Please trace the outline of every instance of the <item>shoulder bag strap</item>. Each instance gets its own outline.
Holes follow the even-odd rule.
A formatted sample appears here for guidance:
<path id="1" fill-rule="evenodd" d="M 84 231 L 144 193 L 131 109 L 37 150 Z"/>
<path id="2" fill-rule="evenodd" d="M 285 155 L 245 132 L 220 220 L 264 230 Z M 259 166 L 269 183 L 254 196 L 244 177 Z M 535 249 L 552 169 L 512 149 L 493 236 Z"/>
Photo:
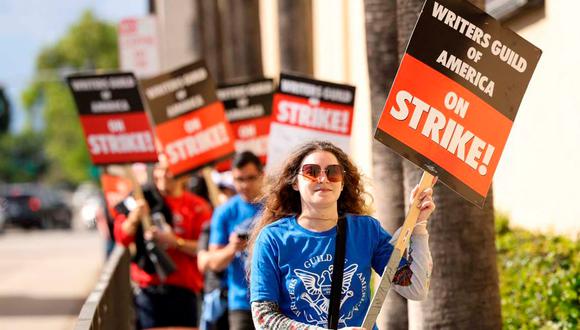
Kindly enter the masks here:
<path id="1" fill-rule="evenodd" d="M 337 234 L 335 252 L 333 267 L 329 309 L 328 318 L 328 329 L 338 329 L 338 325 L 340 317 L 340 305 L 342 297 L 342 287 L 344 267 L 347 223 L 346 217 L 342 216 L 337 220 Z"/>

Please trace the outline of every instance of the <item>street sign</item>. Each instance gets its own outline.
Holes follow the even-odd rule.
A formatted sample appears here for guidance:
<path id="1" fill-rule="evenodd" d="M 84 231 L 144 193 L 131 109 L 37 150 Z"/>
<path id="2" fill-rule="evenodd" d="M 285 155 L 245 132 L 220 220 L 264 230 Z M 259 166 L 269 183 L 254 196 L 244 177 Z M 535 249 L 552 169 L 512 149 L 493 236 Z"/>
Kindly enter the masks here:
<path id="1" fill-rule="evenodd" d="M 146 16 L 139 18 L 130 18 L 124 19 L 119 23 L 118 34 L 119 53 L 121 68 L 125 71 L 132 71 L 138 78 L 146 78 L 158 74 L 160 70 L 160 61 L 159 50 L 160 46 L 157 28 L 157 21 L 155 16 Z"/>

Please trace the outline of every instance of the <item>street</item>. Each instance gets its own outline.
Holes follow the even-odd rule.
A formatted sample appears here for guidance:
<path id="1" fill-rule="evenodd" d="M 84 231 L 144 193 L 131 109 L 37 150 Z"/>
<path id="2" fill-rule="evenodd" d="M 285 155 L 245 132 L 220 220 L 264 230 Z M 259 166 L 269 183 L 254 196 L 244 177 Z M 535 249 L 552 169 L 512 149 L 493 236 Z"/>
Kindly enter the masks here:
<path id="1" fill-rule="evenodd" d="M 71 231 L 61 230 L 24 230 L 12 228 L 0 235 L 0 329 L 73 329 L 81 306 L 96 282 L 104 260 L 104 243 L 97 230 L 91 231 L 77 227 Z"/>

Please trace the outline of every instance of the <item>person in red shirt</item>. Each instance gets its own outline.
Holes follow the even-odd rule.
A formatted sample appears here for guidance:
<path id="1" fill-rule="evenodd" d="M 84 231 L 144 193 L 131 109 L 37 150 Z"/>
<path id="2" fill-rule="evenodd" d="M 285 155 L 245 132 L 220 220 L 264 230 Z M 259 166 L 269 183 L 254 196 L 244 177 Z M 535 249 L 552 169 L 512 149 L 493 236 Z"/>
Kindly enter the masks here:
<path id="1" fill-rule="evenodd" d="M 115 218 L 115 238 L 126 247 L 135 242 L 136 251 L 131 264 L 131 278 L 139 287 L 135 300 L 137 316 L 137 329 L 172 327 L 183 329 L 197 329 L 198 319 L 197 298 L 203 287 L 203 276 L 197 268 L 197 241 L 203 226 L 211 217 L 212 211 L 210 205 L 204 200 L 186 190 L 187 177 L 174 178 L 168 169 L 167 159 L 160 157 L 160 162 L 155 166 L 153 174 L 154 187 L 143 187 L 145 199 L 131 202 L 127 199 L 124 203 L 126 212 L 121 211 Z M 146 252 L 144 239 L 156 241 L 158 247 L 163 248 L 175 264 L 177 269 L 163 278 L 158 275 Z M 152 218 L 158 220 L 157 225 L 144 232 L 139 219 L 148 211 Z"/>

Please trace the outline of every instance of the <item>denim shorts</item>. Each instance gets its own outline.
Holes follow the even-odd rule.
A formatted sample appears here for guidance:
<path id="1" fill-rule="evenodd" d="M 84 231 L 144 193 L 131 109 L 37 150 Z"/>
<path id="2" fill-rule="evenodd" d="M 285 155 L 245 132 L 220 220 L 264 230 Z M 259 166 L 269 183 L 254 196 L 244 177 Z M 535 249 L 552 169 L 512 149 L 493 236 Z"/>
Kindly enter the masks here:
<path id="1" fill-rule="evenodd" d="M 137 329 L 144 329 L 158 327 L 168 327 L 172 326 L 179 327 L 198 327 L 198 303 L 196 293 L 186 288 L 175 286 L 163 285 L 141 288 L 135 299 L 137 319 Z"/>

